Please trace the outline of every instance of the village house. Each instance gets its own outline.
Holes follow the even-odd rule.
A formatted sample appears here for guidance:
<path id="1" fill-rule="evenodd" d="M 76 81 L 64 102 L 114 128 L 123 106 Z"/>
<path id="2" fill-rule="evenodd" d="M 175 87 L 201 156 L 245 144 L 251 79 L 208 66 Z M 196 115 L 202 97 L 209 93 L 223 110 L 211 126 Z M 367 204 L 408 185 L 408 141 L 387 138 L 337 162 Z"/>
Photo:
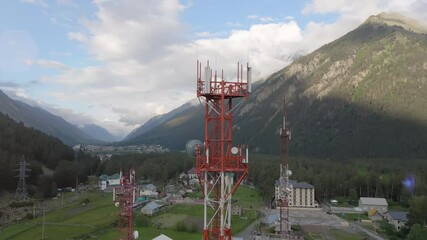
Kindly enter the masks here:
<path id="1" fill-rule="evenodd" d="M 149 196 L 153 198 L 159 197 L 158 196 L 157 188 L 152 184 L 146 184 L 148 185 L 144 185 L 140 190 L 140 196 Z"/>
<path id="2" fill-rule="evenodd" d="M 400 231 L 402 227 L 404 227 L 408 221 L 408 212 L 396 211 L 390 211 L 385 214 L 385 218 L 387 219 L 389 223 L 393 225 L 397 231 Z"/>
<path id="3" fill-rule="evenodd" d="M 152 201 L 146 205 L 141 209 L 141 213 L 143 213 L 145 215 L 151 216 L 158 212 L 159 211 L 165 206 L 164 204 L 160 204 L 154 201 Z"/>
<path id="4" fill-rule="evenodd" d="M 195 179 L 197 177 L 196 173 L 196 169 L 197 168 L 193 167 L 189 170 L 188 169 L 187 175 L 189 179 Z"/>
<path id="5" fill-rule="evenodd" d="M 120 184 L 120 174 L 115 174 L 110 176 L 106 175 L 101 175 L 99 178 L 99 189 L 103 191 L 116 187 L 118 187 Z"/>
<path id="6" fill-rule="evenodd" d="M 382 221 L 383 219 L 383 215 L 375 209 L 371 209 L 367 211 L 368 215 L 368 218 L 373 221 Z"/>
<path id="7" fill-rule="evenodd" d="M 375 198 L 365 197 L 361 197 L 359 200 L 359 204 L 358 206 L 366 212 L 372 209 L 376 209 L 379 213 L 383 215 L 384 213 L 388 211 L 388 204 L 385 198 Z"/>

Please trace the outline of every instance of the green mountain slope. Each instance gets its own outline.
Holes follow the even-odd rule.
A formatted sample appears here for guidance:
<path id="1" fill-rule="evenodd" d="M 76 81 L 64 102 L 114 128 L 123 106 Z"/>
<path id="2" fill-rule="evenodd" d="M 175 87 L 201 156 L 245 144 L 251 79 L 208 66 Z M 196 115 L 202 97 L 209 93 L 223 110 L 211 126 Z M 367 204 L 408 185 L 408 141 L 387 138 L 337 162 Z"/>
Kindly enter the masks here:
<path id="1" fill-rule="evenodd" d="M 47 134 L 58 138 L 65 143 L 69 145 L 73 145 L 81 143 L 101 143 L 101 141 L 95 139 L 82 131 L 75 126 L 69 123 L 62 118 L 38 107 L 34 107 L 20 101 L 14 100 L 10 98 L 0 90 L 0 112 L 8 115 L 17 122 L 23 122 L 26 126 L 35 128 Z"/>
<path id="2" fill-rule="evenodd" d="M 30 169 L 32 170 L 29 174 L 28 184 L 37 184 L 37 176 L 42 174 L 41 168 L 41 164 L 51 169 L 55 169 L 59 162 L 62 160 L 72 161 L 74 154 L 73 150 L 58 139 L 54 138 L 34 129 L 25 127 L 23 123 L 17 123 L 9 117 L 0 113 L 0 189 L 4 190 L 6 189 L 10 190 L 16 188 L 17 178 L 14 177 L 18 174 L 14 170 L 18 168 L 17 165 L 23 156 L 25 156 L 28 162 L 31 163 Z"/>
<path id="3" fill-rule="evenodd" d="M 286 96 L 286 109 L 287 121 L 293 133 L 291 145 L 291 154 L 328 158 L 378 157 L 427 157 L 427 84 L 427 35 L 421 31 L 414 31 L 414 22 L 395 14 L 391 15 L 380 14 L 369 18 L 364 24 L 340 38 L 297 60 L 282 70 L 274 74 L 256 89 L 234 119 L 233 140 L 236 144 L 249 143 L 253 152 L 272 153 L 279 154 L 279 135 L 278 130 L 281 122 L 283 97 Z M 140 136 L 139 141 L 156 138 L 157 142 L 172 148 L 182 149 L 186 141 L 194 136 L 203 136 L 203 111 L 194 109 L 169 121 L 177 124 L 164 124 Z"/>

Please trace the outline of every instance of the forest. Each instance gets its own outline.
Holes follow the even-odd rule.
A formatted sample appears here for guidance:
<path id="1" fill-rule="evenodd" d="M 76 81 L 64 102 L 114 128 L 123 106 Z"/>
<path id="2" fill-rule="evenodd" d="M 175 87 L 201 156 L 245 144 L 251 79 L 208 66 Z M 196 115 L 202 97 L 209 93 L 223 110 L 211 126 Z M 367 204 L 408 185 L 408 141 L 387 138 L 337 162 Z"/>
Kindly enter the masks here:
<path id="1" fill-rule="evenodd" d="M 362 159 L 342 160 L 314 159 L 299 157 L 292 157 L 288 160 L 289 168 L 293 174 L 291 178 L 293 180 L 308 182 L 315 187 L 316 195 L 316 199 L 321 202 L 342 197 L 357 201 L 359 197 L 383 197 L 392 201 L 401 201 L 405 202 L 412 196 L 418 195 L 421 196 L 427 194 L 427 161 L 424 159 Z M 279 156 L 257 155 L 252 157 L 249 167 L 249 179 L 260 189 L 261 193 L 265 200 L 274 195 L 274 182 L 279 176 Z"/>
<path id="2" fill-rule="evenodd" d="M 27 181 L 29 195 L 38 198 L 44 198 L 56 195 L 57 188 L 69 186 L 74 186 L 76 181 L 76 175 L 81 183 L 86 181 L 88 175 L 95 173 L 98 167 L 99 160 L 81 152 L 78 153 L 78 165 L 74 164 L 74 159 L 75 153 L 72 148 L 66 145 L 56 138 L 52 137 L 32 128 L 28 128 L 22 123 L 17 123 L 6 115 L 0 114 L 0 189 L 12 192 L 16 189 L 18 180 L 16 177 L 19 173 L 14 169 L 19 169 L 19 163 L 21 159 L 25 157 L 26 161 L 30 164 Z M 44 173 L 43 168 L 53 170 L 53 173 Z"/>

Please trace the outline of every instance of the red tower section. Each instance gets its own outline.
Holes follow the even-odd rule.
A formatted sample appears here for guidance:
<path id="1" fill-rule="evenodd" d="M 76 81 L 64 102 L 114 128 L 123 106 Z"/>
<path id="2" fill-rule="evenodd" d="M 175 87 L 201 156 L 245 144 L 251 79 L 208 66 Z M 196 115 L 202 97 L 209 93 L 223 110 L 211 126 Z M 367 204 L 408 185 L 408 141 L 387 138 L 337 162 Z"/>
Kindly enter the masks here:
<path id="1" fill-rule="evenodd" d="M 134 197 L 136 188 L 135 183 L 135 171 L 131 168 L 128 175 L 123 175 L 120 179 L 120 187 L 115 189 L 115 193 L 118 201 L 114 204 L 119 208 L 118 215 L 118 240 L 134 240 L 133 225 L 133 213 Z"/>
<path id="2" fill-rule="evenodd" d="M 232 129 L 233 111 L 242 104 L 242 100 L 233 107 L 233 99 L 242 98 L 247 98 L 251 90 L 251 68 L 247 64 L 246 71 L 246 81 L 243 80 L 243 66 L 237 63 L 237 77 L 236 81 L 224 81 L 223 71 L 219 79 L 216 73 L 214 74 L 208 63 L 204 69 L 203 80 L 202 77 L 202 68 L 201 63 L 197 62 L 197 95 L 199 99 L 204 102 L 205 108 L 205 133 L 204 146 L 200 146 L 196 147 L 196 172 L 204 194 L 204 229 L 203 240 L 215 239 L 226 240 L 231 240 L 231 199 L 232 195 L 238 187 L 248 172 L 248 149 L 241 146 L 232 146 Z"/>
<path id="3" fill-rule="evenodd" d="M 277 202 L 280 209 L 280 228 L 279 232 L 280 236 L 280 239 L 290 239 L 291 229 L 290 221 L 289 216 L 289 208 L 290 194 L 292 190 L 292 187 L 289 183 L 289 178 L 292 173 L 289 169 L 288 161 L 289 155 L 289 141 L 291 137 L 291 131 L 286 127 L 285 106 L 285 99 L 283 105 L 283 120 L 282 125 L 280 129 L 280 156 L 281 162 L 280 167 L 279 190 L 279 198 Z"/>

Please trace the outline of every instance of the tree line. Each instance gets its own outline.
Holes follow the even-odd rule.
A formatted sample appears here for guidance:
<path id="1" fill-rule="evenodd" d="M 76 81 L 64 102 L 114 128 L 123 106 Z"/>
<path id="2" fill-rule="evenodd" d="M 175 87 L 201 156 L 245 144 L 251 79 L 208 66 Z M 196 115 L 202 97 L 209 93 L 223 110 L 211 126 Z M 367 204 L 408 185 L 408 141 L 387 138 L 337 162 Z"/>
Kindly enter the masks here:
<path id="1" fill-rule="evenodd" d="M 422 196 L 427 194 L 427 161 L 424 159 L 362 159 L 342 160 L 312 159 L 300 157 L 291 157 L 289 160 L 289 168 L 293 173 L 291 180 L 304 181 L 314 185 L 316 193 L 316 199 L 321 202 L 340 197 L 344 197 L 356 200 L 361 197 L 382 197 L 395 202 L 407 203 L 410 197 L 415 196 Z M 274 181 L 279 178 L 279 167 L 280 161 L 278 156 L 264 155 L 252 156 L 249 167 L 249 180 L 253 182 L 260 190 L 263 197 L 266 201 L 274 195 Z"/>
<path id="2" fill-rule="evenodd" d="M 73 163 L 75 153 L 72 148 L 66 145 L 56 138 L 43 133 L 35 129 L 26 127 L 22 122 L 17 123 L 8 116 L 0 113 L 0 190 L 12 192 L 16 189 L 19 178 L 14 177 L 19 174 L 14 170 L 19 168 L 19 162 L 24 156 L 29 166 L 30 172 L 28 172 L 29 177 L 26 180 L 30 196 L 38 198 L 44 198 L 56 195 L 56 191 L 58 187 L 66 187 L 75 185 L 76 175 L 82 183 L 86 180 L 88 175 L 97 170 L 99 161 L 95 158 L 80 152 L 77 165 Z M 54 170 L 53 175 L 44 174 L 43 168 Z"/>

